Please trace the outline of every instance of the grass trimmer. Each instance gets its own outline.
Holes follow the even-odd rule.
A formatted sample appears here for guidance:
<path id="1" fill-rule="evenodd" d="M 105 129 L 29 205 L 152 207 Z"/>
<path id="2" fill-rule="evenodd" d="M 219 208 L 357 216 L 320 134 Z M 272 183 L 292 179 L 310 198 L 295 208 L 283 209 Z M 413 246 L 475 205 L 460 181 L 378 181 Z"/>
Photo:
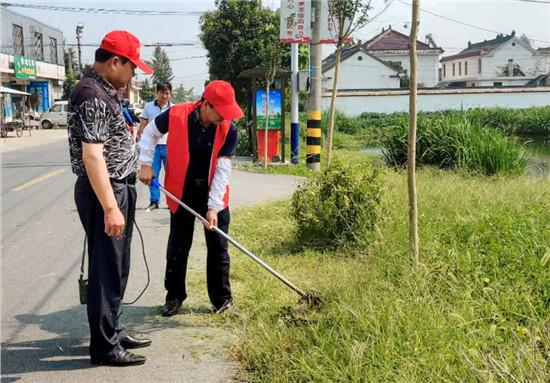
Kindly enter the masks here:
<path id="1" fill-rule="evenodd" d="M 227 234 L 214 225 L 213 230 L 226 239 L 245 254 L 295 292 L 300 296 L 300 303 L 305 303 L 313 308 L 317 308 L 321 306 L 322 301 L 318 293 L 314 292 L 305 292 L 300 289 L 266 263 L 243 246 Z M 160 184 L 156 178 L 153 178 L 151 182 L 152 186 L 158 187 L 164 194 L 175 202 L 180 206 L 204 223 L 208 224 L 207 220 L 188 206 L 167 190 Z"/>

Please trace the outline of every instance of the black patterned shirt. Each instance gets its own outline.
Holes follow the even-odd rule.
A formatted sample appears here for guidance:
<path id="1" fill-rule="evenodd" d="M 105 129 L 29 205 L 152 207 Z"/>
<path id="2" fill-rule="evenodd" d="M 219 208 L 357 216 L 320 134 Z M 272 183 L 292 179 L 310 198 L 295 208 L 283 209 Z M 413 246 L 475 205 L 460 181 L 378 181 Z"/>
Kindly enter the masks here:
<path id="1" fill-rule="evenodd" d="M 103 152 L 110 178 L 119 180 L 135 174 L 137 170 L 137 152 L 126 122 L 122 113 L 116 89 L 94 70 L 90 69 L 84 73 L 83 77 L 78 83 L 71 94 L 68 105 L 68 131 L 72 172 L 79 176 L 86 176 L 86 172 L 82 158 L 82 142 L 89 143 L 103 143 Z"/>

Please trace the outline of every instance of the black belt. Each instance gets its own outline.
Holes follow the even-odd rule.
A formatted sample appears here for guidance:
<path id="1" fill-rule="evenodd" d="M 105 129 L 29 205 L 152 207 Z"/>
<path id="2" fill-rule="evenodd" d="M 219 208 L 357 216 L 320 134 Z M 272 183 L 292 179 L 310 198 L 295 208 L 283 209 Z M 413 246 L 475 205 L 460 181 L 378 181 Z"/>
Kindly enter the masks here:
<path id="1" fill-rule="evenodd" d="M 118 183 L 131 185 L 135 185 L 137 177 L 136 173 L 134 173 L 122 179 L 116 179 L 110 178 L 110 181 L 113 183 Z"/>
<path id="2" fill-rule="evenodd" d="M 195 178 L 187 177 L 186 180 L 185 185 L 185 189 L 189 189 L 197 191 L 197 190 L 201 191 L 206 190 L 209 188 L 208 181 L 207 179 L 199 178 Z"/>

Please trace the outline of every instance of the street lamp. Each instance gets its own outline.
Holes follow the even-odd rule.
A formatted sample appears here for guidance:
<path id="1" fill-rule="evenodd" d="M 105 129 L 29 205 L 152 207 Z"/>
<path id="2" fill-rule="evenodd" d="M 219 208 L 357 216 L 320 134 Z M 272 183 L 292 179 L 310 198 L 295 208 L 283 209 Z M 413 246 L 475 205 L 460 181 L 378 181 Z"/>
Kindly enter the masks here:
<path id="1" fill-rule="evenodd" d="M 81 33 L 83 32 L 84 24 L 81 22 L 79 22 L 76 27 L 76 34 L 78 51 L 79 69 L 79 78 L 82 78 L 82 73 L 83 71 L 81 57 L 81 42 L 80 44 Z"/>

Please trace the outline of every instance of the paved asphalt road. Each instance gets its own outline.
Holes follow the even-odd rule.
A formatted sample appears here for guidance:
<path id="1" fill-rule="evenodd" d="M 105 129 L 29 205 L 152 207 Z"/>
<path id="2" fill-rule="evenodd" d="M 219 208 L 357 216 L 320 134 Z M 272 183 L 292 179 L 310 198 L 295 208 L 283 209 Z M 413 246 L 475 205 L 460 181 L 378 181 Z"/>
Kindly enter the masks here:
<path id="1" fill-rule="evenodd" d="M 82 249 L 83 233 L 73 203 L 73 187 L 75 178 L 70 169 L 66 139 L 47 144 L 2 153 L 2 187 L 1 324 L 2 338 L 1 363 L 2 383 L 15 382 L 219 382 L 232 381 L 237 367 L 223 350 L 231 342 L 230 331 L 207 324 L 195 323 L 182 313 L 177 320 L 159 317 L 158 310 L 164 295 L 162 284 L 165 248 L 169 221 L 167 210 L 161 209 L 152 213 L 145 213 L 142 208 L 147 205 L 147 189 L 142 185 L 138 186 L 139 201 L 136 216 L 144 234 L 151 273 L 151 287 L 137 305 L 125 308 L 125 320 L 133 330 L 153 338 L 153 345 L 141 352 L 149 358 L 144 366 L 122 369 L 91 366 L 88 357 L 88 331 L 85 307 L 78 304 L 77 285 Z M 234 172 L 232 180 L 232 206 L 240 206 L 289 195 L 297 184 L 297 178 Z M 145 284 L 146 276 L 138 240 L 134 240 L 131 274 L 126 299 L 136 296 Z M 190 261 L 190 269 L 204 273 L 204 242 L 201 230 L 195 230 L 197 234 Z M 200 286 L 199 298 L 188 300 L 189 312 L 206 307 L 205 286 Z"/>

